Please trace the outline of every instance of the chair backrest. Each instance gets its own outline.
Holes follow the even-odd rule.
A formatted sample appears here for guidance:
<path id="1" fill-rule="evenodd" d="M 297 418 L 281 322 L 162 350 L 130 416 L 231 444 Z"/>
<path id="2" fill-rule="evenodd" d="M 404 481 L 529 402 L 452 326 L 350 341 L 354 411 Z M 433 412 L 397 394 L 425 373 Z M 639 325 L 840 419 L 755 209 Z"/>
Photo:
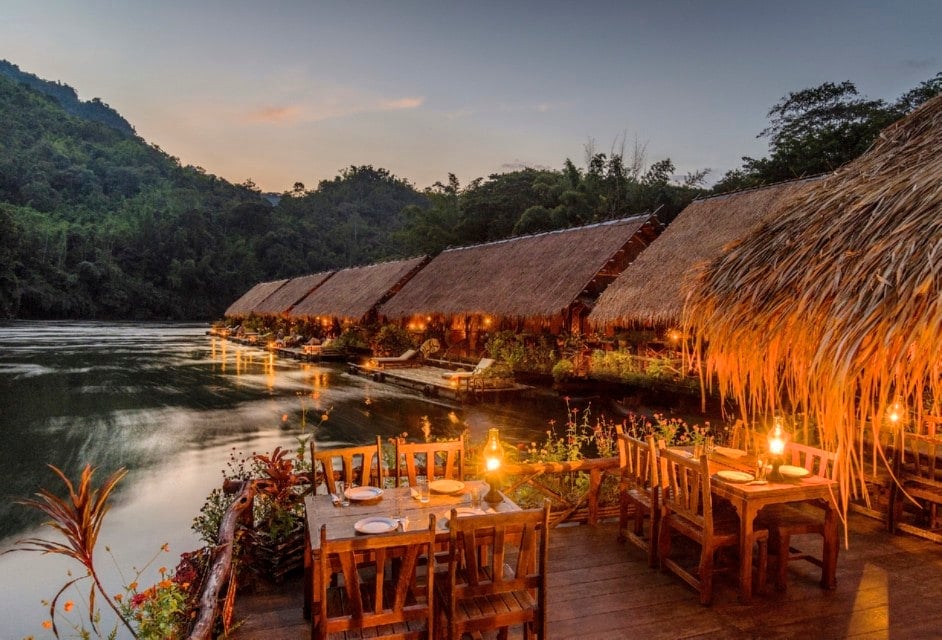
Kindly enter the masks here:
<path id="1" fill-rule="evenodd" d="M 428 529 L 423 531 L 403 532 L 328 540 L 326 524 L 322 526 L 320 532 L 320 574 L 318 599 L 320 611 L 314 630 L 314 638 L 326 638 L 330 633 L 408 622 L 411 628 L 398 635 L 383 635 L 384 639 L 415 637 L 415 621 L 424 620 L 428 638 L 434 637 L 433 630 L 434 619 L 430 596 L 433 592 L 435 573 L 435 547 L 436 525 L 435 516 L 431 515 Z M 417 568 L 427 560 L 426 587 L 429 597 L 415 598 Z M 333 588 L 341 591 L 340 598 L 328 596 L 332 584 L 337 584 Z M 342 575 L 343 581 L 333 581 L 331 574 L 336 571 Z"/>
<path id="2" fill-rule="evenodd" d="M 402 486 L 404 477 L 410 486 L 416 486 L 418 476 L 424 476 L 430 482 L 436 479 L 445 479 L 464 480 L 464 460 L 465 450 L 463 438 L 451 441 L 420 443 L 407 443 L 400 437 L 396 442 L 395 467 L 395 486 Z"/>
<path id="3" fill-rule="evenodd" d="M 710 479 L 707 456 L 703 455 L 696 459 L 668 449 L 661 449 L 658 455 L 660 463 L 660 478 L 662 489 L 661 502 L 667 510 L 680 516 L 702 530 L 705 537 L 711 536 L 713 532 L 713 518 Z"/>
<path id="4" fill-rule="evenodd" d="M 381 437 L 377 436 L 375 444 L 331 449 L 318 450 L 314 441 L 311 441 L 311 449 L 315 487 L 319 475 L 324 479 L 328 493 L 336 493 L 336 482 L 341 479 L 348 487 L 354 485 L 383 487 L 385 474 L 383 463 Z"/>
<path id="5" fill-rule="evenodd" d="M 942 488 L 942 435 L 927 435 L 909 432 L 901 434 L 903 444 L 898 453 L 894 455 L 894 465 L 899 476 L 905 474 L 909 479 L 917 478 L 922 481 Z"/>
<path id="6" fill-rule="evenodd" d="M 804 467 L 814 475 L 826 478 L 832 478 L 837 454 L 825 450 L 794 442 L 787 442 L 785 450 L 785 460 L 791 465 Z"/>
<path id="7" fill-rule="evenodd" d="M 624 478 L 630 486 L 640 489 L 647 489 L 658 484 L 656 458 L 656 446 L 653 435 L 648 435 L 644 441 L 623 432 L 619 425 L 616 434 L 618 444 L 620 465 Z"/>
<path id="8" fill-rule="evenodd" d="M 546 500 L 543 508 L 463 517 L 459 518 L 456 510 L 452 510 L 449 521 L 450 547 L 448 558 L 449 610 L 454 611 L 459 601 L 470 597 L 493 596 L 499 598 L 502 593 L 529 591 L 536 602 L 535 618 L 537 627 L 536 637 L 546 638 L 546 573 L 548 550 L 550 501 Z M 513 560 L 514 567 L 506 565 Z"/>
<path id="9" fill-rule="evenodd" d="M 752 453 L 757 453 L 762 447 L 761 439 L 756 431 L 740 419 L 735 422 L 730 433 L 729 446 L 736 449 L 740 449 Z"/>

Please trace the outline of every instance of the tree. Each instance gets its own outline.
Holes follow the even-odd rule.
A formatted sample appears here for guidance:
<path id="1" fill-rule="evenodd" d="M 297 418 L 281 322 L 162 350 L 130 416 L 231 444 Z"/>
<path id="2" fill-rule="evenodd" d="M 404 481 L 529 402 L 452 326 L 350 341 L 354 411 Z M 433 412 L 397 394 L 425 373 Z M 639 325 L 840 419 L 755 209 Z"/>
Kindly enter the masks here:
<path id="1" fill-rule="evenodd" d="M 942 72 L 904 94 L 894 103 L 861 97 L 853 82 L 824 83 L 819 86 L 790 93 L 773 106 L 768 113 L 771 124 L 757 135 L 769 139 L 769 156 L 764 158 L 743 157 L 743 167 L 728 172 L 714 188 L 715 193 L 754 186 L 832 171 L 857 157 L 870 147 L 882 129 L 942 91 Z"/>

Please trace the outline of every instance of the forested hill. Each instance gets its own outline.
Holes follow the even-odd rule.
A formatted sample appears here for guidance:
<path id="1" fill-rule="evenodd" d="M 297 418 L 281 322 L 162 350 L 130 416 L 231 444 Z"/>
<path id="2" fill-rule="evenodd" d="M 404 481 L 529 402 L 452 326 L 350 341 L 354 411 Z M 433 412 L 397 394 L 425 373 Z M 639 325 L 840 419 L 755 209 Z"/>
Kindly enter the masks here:
<path id="1" fill-rule="evenodd" d="M 290 205 L 275 210 L 251 183 L 236 186 L 195 167 L 183 167 L 178 160 L 135 136 L 95 121 L 69 115 L 57 101 L 30 87 L 0 75 L 0 194 L 0 317 L 52 318 L 213 319 L 250 286 L 260 280 L 300 274 L 392 256 L 388 235 L 401 227 L 400 211 L 406 205 L 421 205 L 426 199 L 408 184 L 372 167 L 352 168 L 316 193 L 296 194 Z"/>
<path id="2" fill-rule="evenodd" d="M 22 83 L 38 91 L 55 99 L 67 113 L 89 120 L 100 122 L 125 133 L 134 135 L 135 131 L 131 124 L 113 109 L 96 97 L 89 101 L 81 101 L 73 88 L 66 84 L 44 80 L 33 74 L 22 71 L 18 66 L 5 60 L 0 60 L 0 74 L 16 82 Z"/>
<path id="3" fill-rule="evenodd" d="M 657 209 L 666 222 L 699 192 L 696 175 L 685 185 L 675 184 L 669 158 L 646 166 L 642 157 L 588 152 L 584 170 L 566 159 L 561 170 L 527 168 L 477 179 L 462 187 L 454 176 L 421 192 L 381 167 L 351 166 L 308 190 L 300 181 L 271 204 L 250 181 L 236 186 L 197 167 L 188 166 L 133 134 L 132 126 L 116 126 L 80 109 L 68 113 L 65 103 L 92 105 L 95 113 L 114 113 L 119 122 L 127 122 L 101 102 L 79 103 L 71 87 L 38 79 L 5 63 L 18 73 L 16 81 L 0 73 L 0 272 L 0 318 L 214 319 L 252 284 L 262 281 L 437 252 L 445 248 L 600 221 Z"/>

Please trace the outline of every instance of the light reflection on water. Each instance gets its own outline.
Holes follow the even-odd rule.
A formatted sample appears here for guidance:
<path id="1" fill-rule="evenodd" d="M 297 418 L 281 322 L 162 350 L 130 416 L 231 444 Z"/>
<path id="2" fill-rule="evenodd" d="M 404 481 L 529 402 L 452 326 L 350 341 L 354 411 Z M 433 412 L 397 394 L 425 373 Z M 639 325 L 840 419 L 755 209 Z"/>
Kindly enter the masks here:
<path id="1" fill-rule="evenodd" d="M 479 439 L 490 426 L 498 425 L 508 439 L 541 439 L 548 420 L 565 421 L 565 403 L 552 393 L 529 399 L 464 405 L 443 398 L 434 399 L 348 373 L 343 365 L 312 365 L 271 359 L 266 352 L 207 337 L 205 325 L 74 322 L 0 322 L 0 493 L 0 553 L 10 547 L 15 539 L 53 533 L 37 526 L 38 516 L 11 501 L 31 494 L 40 486 L 60 491 L 46 464 L 54 464 L 75 479 L 86 462 L 98 466 L 97 481 L 121 466 L 128 468 L 102 533 L 102 545 L 109 545 L 123 569 L 142 564 L 166 541 L 174 552 L 157 564 L 174 565 L 179 553 L 199 546 L 189 527 L 207 493 L 218 484 L 233 448 L 241 455 L 295 446 L 302 408 L 310 425 L 327 411 L 330 417 L 315 434 L 321 446 L 370 442 L 378 434 L 387 439 L 403 432 L 420 439 L 423 419 L 428 417 L 434 435 L 453 436 L 466 427 Z M 14 553 L 0 556 L 0 639 L 42 635 L 39 625 L 47 615 L 39 600 L 51 597 L 64 582 L 68 566 L 45 555 Z M 99 564 L 112 565 L 102 550 Z M 114 575 L 110 584 L 120 587 L 123 581 Z"/>

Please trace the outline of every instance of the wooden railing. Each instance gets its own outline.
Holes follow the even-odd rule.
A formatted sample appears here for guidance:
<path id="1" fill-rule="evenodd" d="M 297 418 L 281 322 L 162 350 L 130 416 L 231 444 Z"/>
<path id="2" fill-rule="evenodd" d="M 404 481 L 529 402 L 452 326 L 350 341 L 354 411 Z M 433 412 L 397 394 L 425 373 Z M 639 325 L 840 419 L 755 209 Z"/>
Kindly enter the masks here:
<path id="1" fill-rule="evenodd" d="M 616 499 L 613 504 L 601 504 L 600 497 L 604 479 L 611 478 L 616 485 L 620 479 L 619 457 L 583 459 L 575 461 L 519 463 L 504 464 L 502 469 L 510 485 L 502 489 L 512 499 L 521 488 L 528 487 L 550 498 L 552 502 L 551 525 L 556 526 L 565 522 L 582 522 L 592 525 L 597 524 L 600 518 L 618 515 L 619 506 Z M 560 479 L 564 476 L 574 477 L 580 474 L 588 474 L 588 484 L 585 491 L 574 494 L 570 492 L 563 493 L 560 489 Z"/>

